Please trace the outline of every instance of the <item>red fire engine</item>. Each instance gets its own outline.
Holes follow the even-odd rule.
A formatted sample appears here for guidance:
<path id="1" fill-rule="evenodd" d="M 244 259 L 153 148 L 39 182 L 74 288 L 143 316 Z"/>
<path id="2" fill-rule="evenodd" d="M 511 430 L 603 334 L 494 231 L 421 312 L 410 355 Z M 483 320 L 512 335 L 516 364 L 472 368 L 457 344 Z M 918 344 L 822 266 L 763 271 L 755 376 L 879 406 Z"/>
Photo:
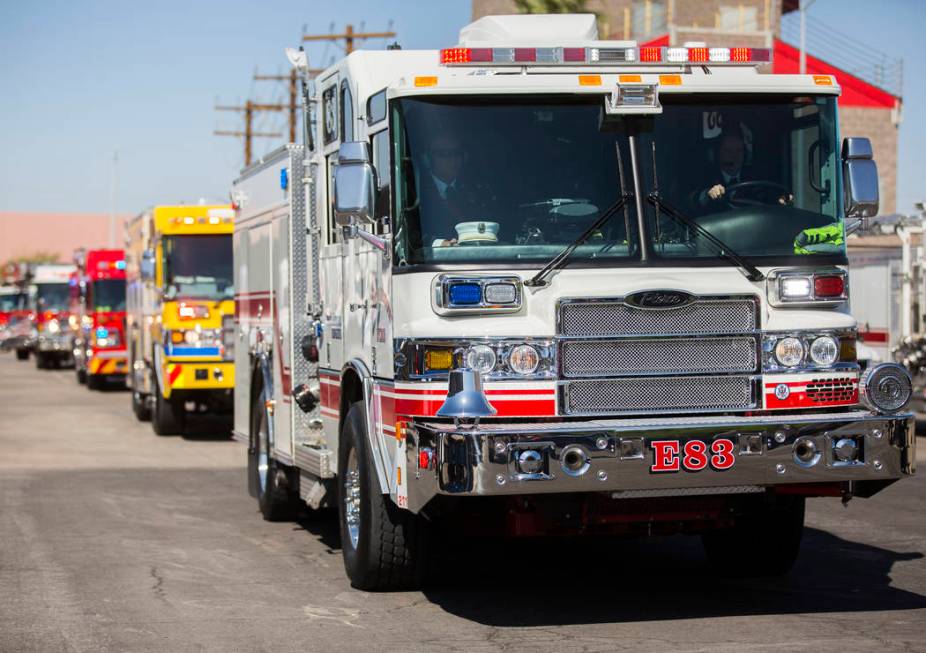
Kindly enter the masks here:
<path id="1" fill-rule="evenodd" d="M 74 317 L 74 356 L 76 373 L 78 382 L 87 384 L 89 389 L 98 389 L 104 386 L 108 380 L 124 381 L 127 370 L 127 364 L 124 333 L 126 298 L 125 263 L 123 249 L 99 249 L 90 251 L 80 250 L 74 254 L 77 267 L 76 283 L 72 284 L 71 301 L 71 313 Z"/>

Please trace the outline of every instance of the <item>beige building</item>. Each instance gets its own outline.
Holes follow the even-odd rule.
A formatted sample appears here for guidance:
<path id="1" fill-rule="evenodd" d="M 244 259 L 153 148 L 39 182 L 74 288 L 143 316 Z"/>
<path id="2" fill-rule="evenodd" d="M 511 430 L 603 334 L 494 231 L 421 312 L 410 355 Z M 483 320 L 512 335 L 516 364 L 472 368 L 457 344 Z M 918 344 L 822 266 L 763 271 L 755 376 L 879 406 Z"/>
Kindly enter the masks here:
<path id="1" fill-rule="evenodd" d="M 773 48 L 772 73 L 795 73 L 799 71 L 798 32 L 798 0 L 587 0 L 586 10 L 598 14 L 600 35 L 612 39 L 630 39 L 653 45 L 680 45 L 689 41 L 701 41 L 713 46 L 735 45 Z M 881 214 L 896 213 L 898 129 L 901 113 L 901 96 L 902 62 L 874 52 L 864 58 L 859 53 L 859 44 L 826 26 L 815 22 L 810 15 L 808 24 L 806 71 L 811 74 L 834 74 L 843 90 L 839 103 L 840 125 L 842 136 L 866 136 L 871 139 L 880 174 L 881 188 Z M 473 20 L 486 15 L 517 13 L 516 0 L 472 0 Z M 826 57 L 811 56 L 816 52 L 826 52 Z"/>
<path id="2" fill-rule="evenodd" d="M 107 247 L 109 243 L 109 215 L 100 213 L 56 213 L 0 212 L 0 263 L 16 258 L 42 253 L 56 254 L 59 262 L 70 262 L 75 249 L 82 247 L 91 248 Z M 116 238 L 115 247 L 122 247 L 124 237 L 124 216 L 116 216 L 115 234 Z"/>

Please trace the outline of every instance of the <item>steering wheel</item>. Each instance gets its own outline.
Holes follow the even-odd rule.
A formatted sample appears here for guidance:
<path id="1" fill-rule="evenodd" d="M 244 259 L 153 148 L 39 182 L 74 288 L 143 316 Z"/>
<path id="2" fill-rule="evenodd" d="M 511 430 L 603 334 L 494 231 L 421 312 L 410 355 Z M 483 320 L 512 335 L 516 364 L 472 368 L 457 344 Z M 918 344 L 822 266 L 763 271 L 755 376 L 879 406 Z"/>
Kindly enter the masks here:
<path id="1" fill-rule="evenodd" d="M 780 197 L 787 197 L 791 195 L 790 189 L 778 183 L 764 180 L 739 182 L 726 187 L 726 199 L 730 206 L 737 208 L 757 206 L 777 205 Z M 774 198 L 770 201 L 764 201 L 756 197 L 739 197 L 744 193 L 768 197 L 773 194 Z M 761 189 L 772 192 L 771 194 L 755 192 Z"/>

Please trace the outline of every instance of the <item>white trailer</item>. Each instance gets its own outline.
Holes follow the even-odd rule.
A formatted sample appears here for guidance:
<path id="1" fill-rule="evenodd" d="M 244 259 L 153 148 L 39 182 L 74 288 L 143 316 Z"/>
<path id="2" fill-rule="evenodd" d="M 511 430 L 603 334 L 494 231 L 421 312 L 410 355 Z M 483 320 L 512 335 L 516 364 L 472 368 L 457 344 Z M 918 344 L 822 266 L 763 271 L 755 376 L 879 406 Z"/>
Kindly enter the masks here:
<path id="1" fill-rule="evenodd" d="M 867 139 L 839 139 L 836 122 L 837 82 L 832 76 L 758 74 L 770 52 L 753 48 L 641 47 L 630 41 L 599 41 L 593 15 L 486 17 L 462 29 L 458 46 L 438 51 L 354 52 L 318 75 L 306 97 L 306 142 L 288 145 L 243 171 L 233 187 L 236 306 L 235 437 L 248 444 L 249 485 L 266 519 L 282 518 L 300 504 L 338 506 L 345 567 L 353 585 L 370 590 L 408 586 L 422 580 L 432 527 L 477 529 L 519 536 L 553 533 L 699 533 L 718 568 L 758 574 L 783 573 L 797 557 L 807 496 L 869 496 L 915 470 L 909 377 L 895 365 L 874 366 L 861 379 L 855 352 L 857 327 L 849 312 L 844 220 L 877 213 L 877 178 Z M 305 57 L 290 51 L 291 61 L 306 75 Z"/>

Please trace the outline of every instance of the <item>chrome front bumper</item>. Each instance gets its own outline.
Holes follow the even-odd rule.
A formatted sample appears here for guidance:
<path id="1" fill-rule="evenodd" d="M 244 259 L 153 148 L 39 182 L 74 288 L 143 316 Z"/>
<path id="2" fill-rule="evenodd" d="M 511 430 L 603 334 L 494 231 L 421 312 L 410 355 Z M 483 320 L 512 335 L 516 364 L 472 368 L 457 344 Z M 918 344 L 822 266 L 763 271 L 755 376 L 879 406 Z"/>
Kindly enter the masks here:
<path id="1" fill-rule="evenodd" d="M 857 494 L 873 494 L 885 484 L 915 472 L 915 434 L 913 414 L 884 416 L 858 410 L 838 413 L 749 417 L 725 416 L 649 419 L 608 419 L 551 423 L 482 423 L 473 429 L 425 420 L 408 424 L 406 454 L 409 509 L 416 513 L 437 495 L 477 496 L 577 492 L 611 492 L 617 497 L 750 492 L 777 485 L 852 481 L 863 487 Z M 687 441 L 700 440 L 709 446 L 719 438 L 732 442 L 735 461 L 731 468 L 720 472 L 709 465 L 699 471 L 654 472 L 654 441 L 678 441 L 681 456 Z M 842 438 L 852 438 L 858 445 L 858 460 L 849 463 L 838 461 L 833 445 Z M 813 464 L 800 464 L 795 454 L 795 443 L 810 438 L 820 455 Z M 588 468 L 579 474 L 566 469 L 565 460 L 570 454 L 584 456 Z M 536 473 L 524 473 L 518 461 L 524 451 L 535 451 L 540 455 L 528 454 L 540 468 Z"/>
<path id="2" fill-rule="evenodd" d="M 42 352 L 58 352 L 72 354 L 73 349 L 71 337 L 65 334 L 59 334 L 57 335 L 40 335 L 36 340 L 35 345 L 35 349 Z"/>

